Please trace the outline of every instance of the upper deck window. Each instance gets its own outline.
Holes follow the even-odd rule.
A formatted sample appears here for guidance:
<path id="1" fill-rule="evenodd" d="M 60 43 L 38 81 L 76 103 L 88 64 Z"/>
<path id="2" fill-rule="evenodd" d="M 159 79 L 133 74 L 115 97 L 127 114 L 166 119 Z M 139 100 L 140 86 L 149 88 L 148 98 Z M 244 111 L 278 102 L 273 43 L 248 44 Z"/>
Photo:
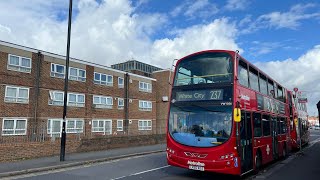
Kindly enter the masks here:
<path id="1" fill-rule="evenodd" d="M 248 74 L 247 64 L 243 61 L 240 60 L 239 62 L 238 71 L 238 75 L 239 83 L 244 86 L 247 87 L 249 87 Z"/>
<path id="2" fill-rule="evenodd" d="M 183 60 L 178 64 L 177 69 L 176 75 L 174 83 L 175 86 L 189 85 L 198 84 L 206 84 L 225 82 L 231 82 L 232 78 L 232 57 L 227 53 L 217 52 L 212 53 L 208 53 L 192 56 L 187 58 Z"/>
<path id="3" fill-rule="evenodd" d="M 268 94 L 268 90 L 267 85 L 268 87 L 267 83 L 266 76 L 265 76 L 262 74 L 260 74 L 259 82 L 260 88 L 260 92 L 266 95 Z"/>
<path id="4" fill-rule="evenodd" d="M 258 91 L 259 91 L 259 87 L 258 74 L 257 70 L 256 70 L 250 66 L 249 69 L 249 77 L 250 85 L 251 89 Z"/>

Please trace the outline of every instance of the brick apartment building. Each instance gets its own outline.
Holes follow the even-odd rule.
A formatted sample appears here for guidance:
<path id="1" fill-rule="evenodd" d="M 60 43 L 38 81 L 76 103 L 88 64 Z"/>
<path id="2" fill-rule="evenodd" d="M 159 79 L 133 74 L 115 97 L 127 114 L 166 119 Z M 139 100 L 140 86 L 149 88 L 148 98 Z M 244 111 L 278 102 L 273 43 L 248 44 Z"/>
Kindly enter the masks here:
<path id="1" fill-rule="evenodd" d="M 155 71 L 148 77 L 103 66 L 81 60 L 70 58 L 66 131 L 68 137 L 76 136 L 88 139 L 98 137 L 133 136 L 142 135 L 161 134 L 165 133 L 168 106 L 169 86 L 168 82 L 169 70 Z M 14 137 L 22 137 L 27 136 L 33 138 L 60 137 L 61 133 L 63 105 L 64 89 L 65 57 L 47 52 L 1 41 L 0 42 L 0 137 L 0 141 Z"/>

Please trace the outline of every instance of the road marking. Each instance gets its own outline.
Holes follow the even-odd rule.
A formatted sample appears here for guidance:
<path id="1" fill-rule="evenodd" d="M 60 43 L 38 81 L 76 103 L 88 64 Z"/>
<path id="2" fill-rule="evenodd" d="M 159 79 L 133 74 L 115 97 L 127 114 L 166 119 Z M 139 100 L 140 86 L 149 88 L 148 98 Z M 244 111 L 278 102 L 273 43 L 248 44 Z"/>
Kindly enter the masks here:
<path id="1" fill-rule="evenodd" d="M 77 166 L 64 168 L 51 170 L 44 171 L 32 173 L 29 173 L 20 175 L 16 175 L 8 177 L 3 178 L 4 180 L 8 180 L 25 178 L 38 176 L 51 174 L 55 173 L 59 173 L 67 171 L 79 169 L 83 168 L 87 168 L 91 167 L 96 166 L 107 164 L 115 163 L 123 160 L 127 160 L 139 158 L 144 157 L 149 155 L 138 155 L 140 156 L 136 156 L 124 158 L 107 161 L 95 163 L 90 164 L 86 164 Z"/>
<path id="2" fill-rule="evenodd" d="M 152 169 L 139 172 L 131 174 L 127 176 L 123 176 L 116 178 L 110 179 L 112 180 L 116 180 L 125 178 L 138 175 L 143 174 L 149 172 L 155 171 L 160 169 L 164 169 L 165 168 L 170 167 L 170 165 L 165 165 L 167 166 L 164 166 Z"/>

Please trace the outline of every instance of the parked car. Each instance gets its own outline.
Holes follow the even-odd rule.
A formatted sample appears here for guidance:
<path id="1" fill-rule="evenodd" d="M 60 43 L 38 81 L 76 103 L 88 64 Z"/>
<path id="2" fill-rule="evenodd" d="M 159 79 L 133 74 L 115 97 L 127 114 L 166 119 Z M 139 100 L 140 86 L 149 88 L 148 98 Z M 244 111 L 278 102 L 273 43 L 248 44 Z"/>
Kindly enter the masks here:
<path id="1" fill-rule="evenodd" d="M 320 125 L 315 125 L 314 128 L 316 130 L 320 130 Z"/>

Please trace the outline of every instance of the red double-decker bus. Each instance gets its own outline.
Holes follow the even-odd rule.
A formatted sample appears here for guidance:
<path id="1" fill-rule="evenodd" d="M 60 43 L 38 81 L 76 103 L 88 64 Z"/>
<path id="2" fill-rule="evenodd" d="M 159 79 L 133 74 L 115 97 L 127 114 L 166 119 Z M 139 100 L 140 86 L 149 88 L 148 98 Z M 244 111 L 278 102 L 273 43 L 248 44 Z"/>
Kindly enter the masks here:
<path id="1" fill-rule="evenodd" d="M 237 52 L 224 50 L 209 50 L 192 54 L 179 60 L 176 65 L 172 87 L 170 107 L 168 119 L 167 142 L 167 158 L 168 164 L 188 169 L 238 175 L 242 175 L 254 170 L 258 170 L 260 166 L 276 159 L 286 156 L 291 147 L 289 128 L 290 122 L 288 94 L 286 89 L 266 74 L 240 56 Z"/>
<path id="2" fill-rule="evenodd" d="M 290 130 L 291 142 L 292 150 L 298 150 L 303 147 L 300 147 L 306 145 L 309 143 L 310 134 L 309 129 L 308 118 L 307 107 L 307 103 L 308 102 L 299 100 L 296 94 L 301 92 L 296 92 L 288 91 L 288 97 L 290 97 L 289 104 L 290 109 Z"/>

